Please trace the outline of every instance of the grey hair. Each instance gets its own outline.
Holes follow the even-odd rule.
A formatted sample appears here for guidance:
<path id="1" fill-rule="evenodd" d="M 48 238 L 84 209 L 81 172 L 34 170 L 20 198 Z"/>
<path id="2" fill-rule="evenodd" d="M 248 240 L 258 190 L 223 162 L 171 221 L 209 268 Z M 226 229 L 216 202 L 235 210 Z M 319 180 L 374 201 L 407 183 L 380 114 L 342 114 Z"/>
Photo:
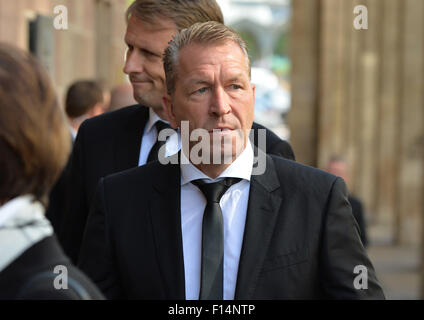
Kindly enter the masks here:
<path id="1" fill-rule="evenodd" d="M 182 30 L 173 37 L 164 53 L 163 60 L 164 67 L 166 78 L 166 82 L 168 94 L 173 94 L 175 90 L 175 86 L 177 78 L 177 68 L 180 51 L 186 46 L 190 44 L 223 44 L 231 41 L 237 44 L 242 51 L 246 59 L 246 64 L 250 78 L 251 72 L 251 66 L 246 43 L 236 31 L 229 27 L 214 21 L 208 21 L 210 22 L 196 23 L 189 27 Z"/>

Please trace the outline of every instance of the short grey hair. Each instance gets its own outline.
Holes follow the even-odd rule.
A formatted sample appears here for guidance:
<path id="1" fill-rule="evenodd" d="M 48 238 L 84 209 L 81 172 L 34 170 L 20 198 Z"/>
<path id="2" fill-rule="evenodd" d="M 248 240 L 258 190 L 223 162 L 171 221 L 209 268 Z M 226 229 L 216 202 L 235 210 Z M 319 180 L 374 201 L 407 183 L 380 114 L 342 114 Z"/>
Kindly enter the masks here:
<path id="1" fill-rule="evenodd" d="M 223 44 L 231 41 L 237 44 L 242 51 L 246 59 L 246 66 L 248 70 L 249 78 L 251 74 L 251 66 L 246 43 L 236 31 L 229 27 L 217 22 L 209 21 L 210 22 L 196 23 L 189 27 L 182 30 L 176 34 L 170 42 L 164 53 L 163 61 L 166 78 L 166 82 L 168 94 L 173 94 L 175 91 L 175 86 L 177 79 L 177 69 L 179 53 L 182 49 L 190 44 Z"/>

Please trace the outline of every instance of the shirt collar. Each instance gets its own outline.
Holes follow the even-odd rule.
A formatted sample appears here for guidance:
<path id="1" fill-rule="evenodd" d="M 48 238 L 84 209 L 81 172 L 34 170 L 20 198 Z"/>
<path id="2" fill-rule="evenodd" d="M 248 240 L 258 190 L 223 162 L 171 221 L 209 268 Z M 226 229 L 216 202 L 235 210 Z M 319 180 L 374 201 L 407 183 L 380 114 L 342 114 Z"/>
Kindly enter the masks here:
<path id="1" fill-rule="evenodd" d="M 220 180 L 220 179 L 228 177 L 244 179 L 250 181 L 253 165 L 254 156 L 252 147 L 249 140 L 246 147 L 243 151 L 230 166 L 225 169 L 217 178 L 213 179 L 209 177 L 201 171 L 188 161 L 184 153 L 185 152 L 181 152 L 181 158 L 184 158 L 185 162 L 181 159 L 180 169 L 181 167 L 181 185 L 187 184 L 194 180 L 203 179 L 207 180 L 211 182 Z"/>
<path id="2" fill-rule="evenodd" d="M 149 110 L 149 119 L 146 125 L 146 133 L 150 132 L 157 121 L 162 121 L 166 123 L 170 123 L 169 122 L 164 120 L 157 115 L 156 112 L 154 112 L 153 108 L 150 107 Z"/>

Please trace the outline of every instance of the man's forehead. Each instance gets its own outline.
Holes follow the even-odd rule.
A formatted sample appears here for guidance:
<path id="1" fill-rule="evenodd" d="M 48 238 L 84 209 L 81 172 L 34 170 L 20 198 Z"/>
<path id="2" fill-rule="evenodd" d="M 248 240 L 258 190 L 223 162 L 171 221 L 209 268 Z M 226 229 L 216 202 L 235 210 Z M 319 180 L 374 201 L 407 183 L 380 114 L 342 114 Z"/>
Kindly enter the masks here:
<path id="1" fill-rule="evenodd" d="M 158 15 L 156 16 L 149 17 L 149 19 L 145 19 L 136 15 L 132 15 L 129 19 L 127 26 L 131 25 L 137 28 L 137 27 L 152 31 L 160 31 L 168 29 L 172 29 L 177 30 L 177 28 L 175 22 L 171 19 L 165 16 Z"/>
<path id="2" fill-rule="evenodd" d="M 234 68 L 247 69 L 246 63 L 246 57 L 236 43 L 232 42 L 227 42 L 225 43 L 211 44 L 193 43 L 186 46 L 181 49 L 178 57 L 179 65 L 183 66 L 188 69 L 200 69 L 210 66 L 219 65 L 224 63 Z"/>
<path id="3" fill-rule="evenodd" d="M 172 39 L 172 36 L 178 31 L 173 21 L 169 20 L 165 20 L 154 24 L 139 19 L 132 16 L 127 26 L 125 37 L 125 41 L 141 41 L 153 43 L 160 38 L 166 37 L 166 42 Z"/>

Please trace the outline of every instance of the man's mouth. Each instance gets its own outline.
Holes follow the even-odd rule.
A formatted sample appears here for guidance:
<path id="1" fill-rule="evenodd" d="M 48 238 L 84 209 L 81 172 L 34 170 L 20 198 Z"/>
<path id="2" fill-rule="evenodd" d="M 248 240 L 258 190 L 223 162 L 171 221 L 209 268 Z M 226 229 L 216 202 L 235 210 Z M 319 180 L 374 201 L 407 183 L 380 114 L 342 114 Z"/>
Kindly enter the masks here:
<path id="1" fill-rule="evenodd" d="M 209 133 L 228 133 L 232 131 L 233 131 L 233 129 L 226 127 L 218 127 L 220 128 L 215 128 L 211 130 L 209 130 Z"/>

